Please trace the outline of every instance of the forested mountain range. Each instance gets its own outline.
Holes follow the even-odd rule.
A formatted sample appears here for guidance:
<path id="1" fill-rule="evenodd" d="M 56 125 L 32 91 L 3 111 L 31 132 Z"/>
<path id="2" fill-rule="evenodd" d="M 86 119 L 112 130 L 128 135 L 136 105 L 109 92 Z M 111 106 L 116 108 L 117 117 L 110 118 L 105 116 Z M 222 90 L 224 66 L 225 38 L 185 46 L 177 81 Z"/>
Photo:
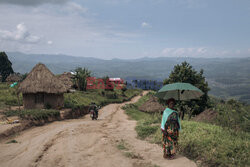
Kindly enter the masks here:
<path id="1" fill-rule="evenodd" d="M 246 58 L 188 58 L 180 57 L 176 58 L 170 57 L 146 58 L 123 60 L 125 59 L 117 59 L 107 60 L 88 57 L 76 57 L 65 55 L 34 54 L 27 54 L 16 52 L 6 52 L 13 65 L 13 68 L 15 72 L 25 73 L 30 71 L 36 63 L 41 62 L 47 65 L 50 70 L 56 74 L 62 73 L 66 71 L 71 71 L 78 67 L 86 67 L 91 70 L 94 76 L 99 77 L 105 76 L 114 77 L 120 77 L 128 80 L 133 79 L 139 79 L 162 80 L 168 77 L 174 66 L 186 60 L 189 63 L 198 71 L 202 69 L 211 89 L 210 94 L 224 98 L 236 98 L 250 103 L 250 56 Z"/>

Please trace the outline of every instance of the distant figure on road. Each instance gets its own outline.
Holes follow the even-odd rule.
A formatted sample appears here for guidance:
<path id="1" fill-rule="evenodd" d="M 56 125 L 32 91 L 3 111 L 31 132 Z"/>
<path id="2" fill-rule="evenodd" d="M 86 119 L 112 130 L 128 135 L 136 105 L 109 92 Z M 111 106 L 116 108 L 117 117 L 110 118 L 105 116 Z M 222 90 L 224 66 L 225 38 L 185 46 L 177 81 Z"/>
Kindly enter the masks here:
<path id="1" fill-rule="evenodd" d="M 176 148 L 178 140 L 179 134 L 179 130 L 181 129 L 180 122 L 178 114 L 174 109 L 175 104 L 175 100 L 172 98 L 170 99 L 168 99 L 167 104 L 169 106 L 165 109 L 163 113 L 161 125 L 161 129 L 163 133 L 163 141 L 162 139 L 163 145 L 163 156 L 164 158 L 173 159 L 176 154 Z"/>
<path id="2" fill-rule="evenodd" d="M 93 102 L 92 102 L 89 109 L 90 115 L 93 121 L 95 118 L 97 121 L 98 115 L 98 106 Z"/>

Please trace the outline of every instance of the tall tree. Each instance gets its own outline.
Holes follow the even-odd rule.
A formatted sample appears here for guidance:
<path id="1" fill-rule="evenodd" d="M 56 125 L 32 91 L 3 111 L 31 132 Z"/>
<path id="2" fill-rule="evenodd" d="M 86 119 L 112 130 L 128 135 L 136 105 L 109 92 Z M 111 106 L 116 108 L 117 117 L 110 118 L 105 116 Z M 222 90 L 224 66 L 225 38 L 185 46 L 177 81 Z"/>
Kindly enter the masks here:
<path id="1" fill-rule="evenodd" d="M 86 91 L 87 83 L 87 77 L 90 77 L 91 75 L 91 71 L 90 71 L 86 68 L 79 68 L 81 67 L 75 69 L 75 74 L 73 78 L 73 80 L 75 83 L 78 89 L 82 91 Z"/>
<path id="2" fill-rule="evenodd" d="M 11 74 L 15 72 L 13 70 L 12 68 L 12 64 L 9 60 L 8 57 L 5 52 L 0 52 L 0 69 L 1 81 L 4 82 L 5 82 L 6 78 Z"/>
<path id="3" fill-rule="evenodd" d="M 208 83 L 205 81 L 205 77 L 203 75 L 203 69 L 200 70 L 200 72 L 197 72 L 190 64 L 185 61 L 180 64 L 176 65 L 171 73 L 170 72 L 169 78 L 165 79 L 164 81 L 164 85 L 167 84 L 178 82 L 184 82 L 189 83 L 197 87 L 204 92 L 204 95 L 198 100 L 191 100 L 186 102 L 182 102 L 178 104 L 182 107 L 182 119 L 183 119 L 185 112 L 185 110 L 189 111 L 189 117 L 191 117 L 191 115 L 195 115 L 201 113 L 205 108 L 209 106 L 209 104 L 208 99 L 209 101 L 208 91 L 211 89 L 208 87 Z M 186 109 L 182 106 L 187 106 Z"/>

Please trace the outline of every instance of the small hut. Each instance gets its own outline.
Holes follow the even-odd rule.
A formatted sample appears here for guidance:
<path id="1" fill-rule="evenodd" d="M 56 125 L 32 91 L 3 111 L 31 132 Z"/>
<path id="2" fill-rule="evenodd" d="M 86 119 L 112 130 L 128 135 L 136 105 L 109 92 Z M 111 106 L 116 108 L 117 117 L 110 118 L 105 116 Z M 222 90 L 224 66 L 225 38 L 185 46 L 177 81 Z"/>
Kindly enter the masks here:
<path id="1" fill-rule="evenodd" d="M 72 78 L 72 74 L 69 72 L 63 72 L 65 73 L 55 76 L 60 80 L 61 80 L 63 84 L 64 84 L 68 92 L 72 89 L 73 85 Z"/>
<path id="2" fill-rule="evenodd" d="M 58 109 L 63 107 L 64 105 L 64 99 L 63 92 L 64 94 L 67 90 L 63 83 L 43 64 L 39 63 L 33 68 L 24 81 L 20 83 L 19 89 L 19 93 L 20 91 L 23 95 L 23 100 L 24 108 L 26 109 L 39 108 L 37 109 L 48 108 L 53 108 Z"/>
<path id="3" fill-rule="evenodd" d="M 158 102 L 156 97 L 151 96 L 149 100 L 142 104 L 139 108 L 139 110 L 143 112 L 154 113 L 160 113 L 164 111 L 165 107 Z"/>
<path id="4" fill-rule="evenodd" d="M 12 83 L 13 82 L 18 82 L 22 80 L 22 78 L 21 74 L 17 73 L 12 73 L 14 74 L 10 74 L 6 79 L 6 82 Z"/>

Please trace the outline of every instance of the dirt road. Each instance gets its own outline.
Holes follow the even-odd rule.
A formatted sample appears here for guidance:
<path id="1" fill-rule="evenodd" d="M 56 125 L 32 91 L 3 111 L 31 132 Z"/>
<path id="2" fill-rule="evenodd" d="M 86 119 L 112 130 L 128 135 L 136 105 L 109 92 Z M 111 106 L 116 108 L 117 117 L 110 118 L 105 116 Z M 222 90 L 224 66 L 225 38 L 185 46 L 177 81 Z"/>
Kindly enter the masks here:
<path id="1" fill-rule="evenodd" d="M 31 128 L 31 129 L 24 131 L 14 138 L 19 143 L 6 144 L 10 139 L 0 142 L 0 167 L 27 167 L 32 166 L 61 167 L 147 167 L 161 166 L 174 167 L 196 167 L 195 163 L 182 156 L 177 156 L 177 159 L 173 160 L 166 160 L 162 158 L 162 150 L 160 146 L 143 141 L 136 138 L 135 126 L 136 122 L 132 120 L 128 120 L 127 116 L 121 108 L 121 107 L 127 103 L 135 103 L 141 96 L 137 96 L 129 102 L 118 104 L 111 104 L 106 106 L 100 110 L 99 120 L 93 122 L 88 115 L 80 119 L 61 121 L 55 122 L 44 126 Z M 117 148 L 118 145 L 126 147 Z"/>

